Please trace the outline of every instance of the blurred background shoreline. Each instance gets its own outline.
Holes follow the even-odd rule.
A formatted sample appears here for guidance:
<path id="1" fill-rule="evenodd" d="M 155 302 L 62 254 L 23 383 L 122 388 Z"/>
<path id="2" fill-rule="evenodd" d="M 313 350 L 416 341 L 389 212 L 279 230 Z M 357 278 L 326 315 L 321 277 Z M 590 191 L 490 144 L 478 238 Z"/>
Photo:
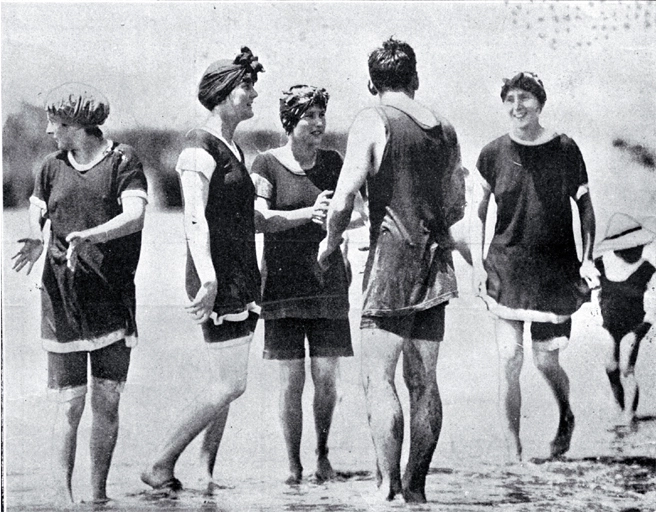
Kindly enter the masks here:
<path id="1" fill-rule="evenodd" d="M 46 132 L 42 101 L 49 90 L 65 81 L 81 81 L 97 87 L 108 96 L 113 110 L 103 129 L 111 139 L 134 146 L 143 161 L 151 188 L 151 206 L 179 208 L 180 196 L 174 166 L 185 132 L 202 123 L 207 114 L 196 98 L 198 79 L 211 61 L 235 55 L 241 45 L 248 45 L 266 68 L 256 87 L 259 95 L 254 104 L 255 116 L 235 133 L 250 163 L 257 153 L 284 144 L 285 137 L 278 118 L 278 101 L 281 91 L 298 82 L 324 86 L 330 94 L 325 145 L 344 153 L 348 128 L 358 111 L 376 102 L 367 91 L 367 54 L 390 35 L 410 42 L 417 54 L 420 83 L 417 100 L 450 120 L 458 133 L 464 166 L 472 170 L 482 147 L 508 129 L 499 94 L 503 79 L 522 69 L 538 72 L 545 84 L 548 99 L 541 117 L 548 127 L 574 138 L 586 161 L 599 229 L 603 232 L 610 215 L 618 210 L 634 216 L 656 211 L 656 1 L 513 1 L 495 2 L 260 2 L 5 3 L 0 6 L 2 33 L 3 207 L 24 207 L 32 189 L 33 176 L 45 156 L 56 148 Z"/>

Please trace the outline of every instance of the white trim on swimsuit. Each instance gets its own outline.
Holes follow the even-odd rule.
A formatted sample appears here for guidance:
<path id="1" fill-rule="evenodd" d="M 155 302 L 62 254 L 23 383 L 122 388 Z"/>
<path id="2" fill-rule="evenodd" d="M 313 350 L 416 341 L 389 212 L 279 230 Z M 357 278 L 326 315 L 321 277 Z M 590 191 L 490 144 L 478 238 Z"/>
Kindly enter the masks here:
<path id="1" fill-rule="evenodd" d="M 261 307 L 254 302 L 250 302 L 250 303 L 246 305 L 246 309 L 244 311 L 237 313 L 230 313 L 218 316 L 216 312 L 212 312 L 210 315 L 210 319 L 214 322 L 215 325 L 221 325 L 224 321 L 237 322 L 243 321 L 247 319 L 250 312 L 260 315 L 261 313 Z"/>
<path id="2" fill-rule="evenodd" d="M 540 311 L 527 309 L 511 308 L 500 304 L 488 295 L 481 297 L 487 305 L 489 311 L 496 316 L 502 319 L 518 321 L 524 321 L 559 324 L 566 322 L 572 315 L 561 315 L 551 312 Z"/>
<path id="3" fill-rule="evenodd" d="M 96 338 L 82 339 L 66 342 L 61 342 L 52 339 L 42 338 L 42 348 L 48 352 L 59 353 L 66 353 L 82 351 L 94 351 L 108 346 L 122 339 L 125 339 L 126 346 L 131 348 L 136 346 L 138 342 L 138 338 L 135 334 L 126 336 L 125 331 L 125 327 Z"/>

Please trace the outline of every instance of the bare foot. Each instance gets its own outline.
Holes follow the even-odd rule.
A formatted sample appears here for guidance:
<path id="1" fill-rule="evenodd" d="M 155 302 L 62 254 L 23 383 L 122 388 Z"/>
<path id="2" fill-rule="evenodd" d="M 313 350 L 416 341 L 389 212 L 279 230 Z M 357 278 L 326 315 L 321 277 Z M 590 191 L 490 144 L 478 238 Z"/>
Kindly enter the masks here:
<path id="1" fill-rule="evenodd" d="M 206 493 L 209 495 L 213 494 L 216 491 L 228 489 L 233 489 L 234 486 L 224 483 L 218 482 L 211 478 L 205 480 L 203 484 L 206 489 Z"/>
<path id="2" fill-rule="evenodd" d="M 376 494 L 378 501 L 383 502 L 393 501 L 396 495 L 402 493 L 402 487 L 400 482 L 392 484 L 384 479 L 382 479 L 378 487 L 378 490 Z"/>
<path id="3" fill-rule="evenodd" d="M 408 488 L 403 488 L 402 494 L 406 503 L 426 503 L 427 501 L 423 490 L 412 490 Z"/>
<path id="4" fill-rule="evenodd" d="M 327 456 L 322 457 L 318 457 L 317 462 L 317 468 L 315 473 L 317 480 L 322 482 L 331 480 L 335 478 L 335 473 L 329 460 Z"/>
<path id="5" fill-rule="evenodd" d="M 303 467 L 299 465 L 290 464 L 290 474 L 286 480 L 285 479 L 285 484 L 290 485 L 297 485 L 301 483 L 302 477 Z"/>
<path id="6" fill-rule="evenodd" d="M 182 484 L 170 471 L 164 470 L 159 470 L 152 467 L 142 472 L 141 477 L 142 482 L 148 485 L 154 489 L 168 489 L 174 491 L 178 491 L 182 489 Z"/>
<path id="7" fill-rule="evenodd" d="M 381 486 L 375 494 L 379 502 L 386 502 L 393 501 L 397 493 L 389 488 L 385 488 Z"/>
<path id="8" fill-rule="evenodd" d="M 561 456 L 569 450 L 572 437 L 575 425 L 575 419 L 571 410 L 561 419 L 555 439 L 551 442 L 551 457 L 556 458 Z"/>
<path id="9" fill-rule="evenodd" d="M 290 474 L 284 483 L 288 485 L 298 485 L 301 483 L 302 479 L 302 475 L 298 474 Z"/>
<path id="10" fill-rule="evenodd" d="M 91 502 L 91 504 L 96 505 L 104 505 L 108 504 L 111 500 L 106 495 L 104 496 L 94 497 Z"/>
<path id="11" fill-rule="evenodd" d="M 518 435 L 511 434 L 507 434 L 505 439 L 507 452 L 506 451 L 507 458 L 507 462 L 511 464 L 521 463 L 522 459 L 523 449 L 521 442 Z"/>
<path id="12" fill-rule="evenodd" d="M 636 420 L 634 412 L 629 410 L 625 410 L 622 415 L 621 421 L 621 425 L 631 428 L 632 427 L 637 423 Z"/>
<path id="13" fill-rule="evenodd" d="M 424 491 L 425 479 L 425 474 L 423 479 L 414 478 L 414 483 L 412 477 L 409 472 L 406 472 L 402 480 L 402 494 L 406 503 L 426 503 L 425 490 Z"/>

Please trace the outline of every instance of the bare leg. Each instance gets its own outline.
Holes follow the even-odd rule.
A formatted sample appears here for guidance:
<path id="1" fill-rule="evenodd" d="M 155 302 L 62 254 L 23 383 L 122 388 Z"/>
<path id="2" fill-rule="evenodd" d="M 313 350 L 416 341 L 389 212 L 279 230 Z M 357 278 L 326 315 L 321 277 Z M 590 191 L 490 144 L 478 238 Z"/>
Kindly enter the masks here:
<path id="1" fill-rule="evenodd" d="M 635 419 L 635 413 L 637 409 L 639 396 L 639 390 L 635 374 L 635 367 L 641 342 L 651 327 L 651 323 L 642 323 L 637 329 L 622 340 L 620 351 L 620 357 L 619 368 L 621 375 L 621 381 L 624 392 L 625 401 L 624 414 L 624 420 L 625 424 L 629 425 L 633 423 Z"/>
<path id="2" fill-rule="evenodd" d="M 521 402 L 520 376 L 523 363 L 523 322 L 501 319 L 497 319 L 495 323 L 495 331 L 498 350 L 500 374 L 499 379 L 499 398 L 501 410 L 502 424 L 510 458 L 514 461 L 520 461 L 522 456 L 522 447 L 519 434 L 520 430 Z"/>
<path id="3" fill-rule="evenodd" d="M 305 359 L 300 359 L 280 360 L 280 397 L 279 402 L 281 422 L 287 450 L 290 474 L 284 483 L 292 485 L 301 483 L 303 468 L 301 463 L 300 454 L 303 421 L 302 402 L 302 397 L 305 380 Z"/>
<path id="4" fill-rule="evenodd" d="M 214 486 L 213 473 L 217 455 L 227 421 L 230 406 L 226 405 L 218 414 L 216 418 L 206 429 L 200 451 L 200 461 L 206 473 L 205 480 L 210 492 Z"/>
<path id="5" fill-rule="evenodd" d="M 410 403 L 410 450 L 408 463 L 403 478 L 403 495 L 406 502 L 415 503 L 425 503 L 425 481 L 440 434 L 442 422 L 442 405 L 436 378 L 436 368 L 440 344 L 435 342 L 416 340 L 407 340 L 404 345 L 403 351 L 404 357 L 404 378 L 409 391 Z"/>
<path id="6" fill-rule="evenodd" d="M 624 389 L 622 385 L 621 377 L 620 372 L 618 364 L 615 368 L 609 369 L 607 365 L 606 371 L 614 398 L 617 403 L 622 410 L 624 410 L 625 404 Z"/>
<path id="7" fill-rule="evenodd" d="M 400 462 L 404 428 L 402 411 L 394 381 L 396 368 L 403 345 L 403 338 L 380 329 L 361 329 L 362 343 L 362 377 L 367 408 L 368 419 L 376 454 L 378 472 L 380 473 L 379 486 L 381 497 L 386 500 L 392 500 L 402 489 L 400 474 Z"/>
<path id="8" fill-rule="evenodd" d="M 246 388 L 247 378 L 248 359 L 250 343 L 223 348 L 208 348 L 208 358 L 212 365 L 212 374 L 204 393 L 183 413 L 180 421 L 168 436 L 151 465 L 142 473 L 141 478 L 145 483 L 155 488 L 164 486 L 174 478 L 174 467 L 180 455 L 199 433 L 219 418 L 225 408 L 233 401 L 243 394 Z"/>
<path id="9" fill-rule="evenodd" d="M 560 416 L 558 430 L 556 436 L 551 444 L 551 457 L 558 457 L 566 453 L 569 449 L 574 429 L 574 416 L 571 410 L 569 399 L 569 380 L 567 375 L 559 362 L 559 350 L 545 351 L 541 350 L 534 345 L 534 356 L 535 364 L 546 380 L 550 387 L 557 401 Z"/>
<path id="10" fill-rule="evenodd" d="M 58 405 L 56 415 L 53 437 L 53 442 L 55 449 L 56 467 L 55 472 L 57 495 L 62 502 L 73 503 L 72 484 L 72 478 L 75 461 L 78 428 L 85 406 L 85 395 L 84 395 Z"/>
<path id="11" fill-rule="evenodd" d="M 619 367 L 619 351 L 621 339 L 614 339 L 608 332 L 608 336 L 604 337 L 604 344 L 606 373 L 609 381 L 614 398 L 616 402 L 623 411 L 624 409 L 625 402 L 624 399 L 624 390 L 621 381 Z"/>
<path id="12" fill-rule="evenodd" d="M 92 387 L 91 402 L 93 417 L 92 422 L 90 444 L 91 464 L 91 482 L 94 503 L 107 501 L 106 486 L 107 478 L 118 435 L 119 423 L 119 409 L 120 393 L 115 389 L 116 383 L 109 382 L 105 386 L 103 381 L 94 380 Z"/>
<path id="13" fill-rule="evenodd" d="M 338 357 L 317 357 L 311 359 L 311 370 L 315 390 L 313 406 L 317 444 L 317 465 L 316 476 L 318 480 L 323 481 L 333 479 L 335 474 L 328 457 L 328 439 L 337 397 L 336 390 L 336 378 L 339 362 Z"/>

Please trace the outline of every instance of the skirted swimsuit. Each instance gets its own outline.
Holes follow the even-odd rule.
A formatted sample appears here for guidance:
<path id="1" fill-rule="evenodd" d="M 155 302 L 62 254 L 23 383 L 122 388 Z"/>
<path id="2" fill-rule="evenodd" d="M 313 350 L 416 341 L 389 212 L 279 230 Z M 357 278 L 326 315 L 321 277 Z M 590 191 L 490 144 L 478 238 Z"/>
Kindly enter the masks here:
<path id="1" fill-rule="evenodd" d="M 85 166 L 78 164 L 67 151 L 59 151 L 48 156 L 37 176 L 31 203 L 41 208 L 43 217 L 51 220 L 51 237 L 44 264 L 42 293 L 42 344 L 45 350 L 54 353 L 65 353 L 98 350 L 124 339 L 127 346 L 132 347 L 137 344 L 135 285 L 134 280 L 140 254 L 141 232 L 101 243 L 79 245 L 77 265 L 73 271 L 67 267 L 67 235 L 101 225 L 122 213 L 121 199 L 133 196 L 147 198 L 147 182 L 140 162 L 133 149 L 129 146 L 108 141 L 108 147 L 99 159 Z"/>
<path id="2" fill-rule="evenodd" d="M 337 250 L 329 257 L 329 265 L 324 273 L 319 266 L 317 260 L 319 244 L 326 234 L 320 225 L 310 222 L 291 229 L 264 234 L 264 255 L 262 269 L 263 284 L 262 315 L 264 319 L 290 318 L 347 318 L 349 310 L 348 293 L 348 277 L 341 251 Z M 252 166 L 253 178 L 257 188 L 257 195 L 270 201 L 272 210 L 294 210 L 312 206 L 320 193 L 325 190 L 334 190 L 343 162 L 338 152 L 318 149 L 315 167 L 304 171 L 303 175 L 294 173 L 281 164 L 271 153 L 263 153 L 256 158 Z"/>
<path id="3" fill-rule="evenodd" d="M 565 135 L 559 135 L 543 144 L 535 145 L 522 145 L 505 135 L 485 146 L 478 159 L 477 168 L 494 196 L 497 204 L 497 218 L 494 234 L 484 265 L 488 275 L 486 302 L 491 312 L 503 319 L 561 324 L 565 322 L 591 297 L 589 289 L 579 274 L 580 264 L 577 254 L 573 230 L 571 200 L 576 200 L 588 192 L 588 180 L 584 162 L 577 144 Z"/>
<path id="4" fill-rule="evenodd" d="M 243 154 L 239 148 L 236 154 L 223 139 L 208 128 L 190 130 L 186 138 L 186 146 L 179 158 L 176 168 L 178 172 L 199 172 L 209 180 L 209 193 L 205 214 L 209 230 L 211 256 L 217 279 L 217 293 L 211 317 L 203 326 L 206 342 L 236 342 L 241 341 L 228 332 L 234 325 L 226 325 L 222 333 L 214 332 L 212 325 L 219 326 L 225 322 L 234 323 L 249 320 L 250 325 L 242 337 L 249 338 L 260 310 L 258 304 L 260 297 L 260 274 L 257 263 L 255 242 L 254 207 L 254 187 L 244 163 Z M 186 290 L 190 300 L 196 296 L 201 284 L 191 253 L 188 247 L 186 270 Z"/>
<path id="5" fill-rule="evenodd" d="M 327 269 L 322 270 L 317 261 L 319 245 L 327 232 L 315 222 L 309 222 L 283 231 L 265 233 L 262 269 L 263 286 L 262 315 L 265 320 L 265 358 L 274 359 L 298 358 L 303 356 L 302 340 L 307 335 L 311 356 L 353 356 L 348 318 L 349 308 L 348 297 L 350 278 L 342 251 L 338 249 L 329 256 Z M 313 206 L 321 191 L 335 190 L 342 165 L 342 157 L 335 151 L 318 149 L 316 163 L 310 170 L 290 169 L 275 156 L 276 150 L 263 153 L 256 158 L 252 167 L 252 177 L 256 187 L 256 195 L 269 201 L 271 210 L 289 211 Z"/>

